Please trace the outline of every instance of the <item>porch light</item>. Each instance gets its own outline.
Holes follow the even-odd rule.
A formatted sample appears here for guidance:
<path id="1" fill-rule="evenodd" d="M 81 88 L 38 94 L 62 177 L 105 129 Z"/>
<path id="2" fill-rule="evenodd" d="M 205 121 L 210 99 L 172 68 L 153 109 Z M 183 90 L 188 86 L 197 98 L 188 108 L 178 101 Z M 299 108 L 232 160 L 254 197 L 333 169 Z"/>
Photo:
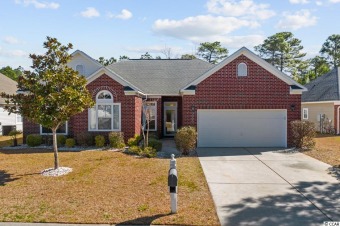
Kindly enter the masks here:
<path id="1" fill-rule="evenodd" d="M 290 107 L 291 111 L 294 111 L 296 106 L 294 105 L 296 104 L 291 104 Z"/>
<path id="2" fill-rule="evenodd" d="M 194 112 L 195 112 L 196 107 L 193 105 L 191 107 L 191 111 Z"/>

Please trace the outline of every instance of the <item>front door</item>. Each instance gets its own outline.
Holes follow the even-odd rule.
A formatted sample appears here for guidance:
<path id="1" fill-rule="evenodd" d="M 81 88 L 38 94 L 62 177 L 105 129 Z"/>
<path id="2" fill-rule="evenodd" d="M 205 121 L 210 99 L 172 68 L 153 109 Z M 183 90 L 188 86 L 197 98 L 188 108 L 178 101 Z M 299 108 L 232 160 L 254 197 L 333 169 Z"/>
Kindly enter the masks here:
<path id="1" fill-rule="evenodd" d="M 177 130 L 177 102 L 164 102 L 164 136 L 174 136 Z"/>

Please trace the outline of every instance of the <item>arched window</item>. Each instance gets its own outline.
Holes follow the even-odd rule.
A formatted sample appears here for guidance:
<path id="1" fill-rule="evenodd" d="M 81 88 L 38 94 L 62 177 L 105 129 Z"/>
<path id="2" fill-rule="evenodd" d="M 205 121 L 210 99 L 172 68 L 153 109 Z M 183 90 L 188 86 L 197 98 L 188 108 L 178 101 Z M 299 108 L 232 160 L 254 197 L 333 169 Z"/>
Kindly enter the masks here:
<path id="1" fill-rule="evenodd" d="M 89 131 L 120 131 L 121 127 L 121 103 L 114 103 L 113 96 L 109 91 L 104 90 L 99 92 L 96 96 L 96 103 L 94 107 L 89 110 Z"/>
<path id="2" fill-rule="evenodd" d="M 240 63 L 239 65 L 238 63 L 237 70 L 237 75 L 240 76 L 247 76 L 248 72 L 247 71 L 247 65 L 244 63 Z"/>
<path id="3" fill-rule="evenodd" d="M 84 73 L 84 65 L 76 65 L 76 72 L 77 70 L 79 74 L 83 75 Z"/>

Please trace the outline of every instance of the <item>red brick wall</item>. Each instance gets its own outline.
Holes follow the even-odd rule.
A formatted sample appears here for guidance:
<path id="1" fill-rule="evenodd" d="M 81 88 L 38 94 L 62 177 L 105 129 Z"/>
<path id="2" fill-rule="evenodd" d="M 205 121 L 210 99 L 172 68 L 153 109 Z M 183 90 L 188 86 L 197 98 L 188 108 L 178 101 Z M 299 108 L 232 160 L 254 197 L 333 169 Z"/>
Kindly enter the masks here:
<path id="1" fill-rule="evenodd" d="M 338 131 L 338 122 L 339 114 L 338 109 L 340 106 L 340 105 L 335 105 L 334 108 L 334 121 L 333 119 L 334 123 L 334 127 L 336 131 L 337 135 L 338 133 L 339 135 L 340 131 Z"/>
<path id="2" fill-rule="evenodd" d="M 140 134 L 140 122 L 141 98 L 131 95 L 125 95 L 123 86 L 108 76 L 104 74 L 98 78 L 87 85 L 87 87 L 92 95 L 94 101 L 98 92 L 103 90 L 107 90 L 111 92 L 113 96 L 114 103 L 121 103 L 121 131 L 124 132 L 125 140 L 134 136 L 134 134 Z M 88 110 L 85 111 L 72 117 L 72 121 L 71 128 L 72 128 L 71 135 L 76 136 L 76 133 L 88 131 Z M 106 134 L 109 132 L 92 132 L 95 134 Z"/>
<path id="3" fill-rule="evenodd" d="M 26 139 L 27 135 L 32 134 L 40 134 L 40 126 L 37 124 L 30 121 L 24 117 L 23 118 L 23 143 L 26 143 Z"/>
<path id="4" fill-rule="evenodd" d="M 184 96 L 182 106 L 183 126 L 188 125 L 197 125 L 197 109 L 287 109 L 287 114 L 288 146 L 291 140 L 290 121 L 301 119 L 301 95 L 290 95 L 290 86 L 246 57 L 242 55 L 197 85 L 196 91 L 196 95 L 188 95 Z M 248 77 L 237 77 L 237 65 L 242 62 L 246 63 L 248 67 Z M 291 112 L 290 105 L 295 104 L 295 110 Z M 195 106 L 195 111 L 192 111 L 192 106 Z"/>

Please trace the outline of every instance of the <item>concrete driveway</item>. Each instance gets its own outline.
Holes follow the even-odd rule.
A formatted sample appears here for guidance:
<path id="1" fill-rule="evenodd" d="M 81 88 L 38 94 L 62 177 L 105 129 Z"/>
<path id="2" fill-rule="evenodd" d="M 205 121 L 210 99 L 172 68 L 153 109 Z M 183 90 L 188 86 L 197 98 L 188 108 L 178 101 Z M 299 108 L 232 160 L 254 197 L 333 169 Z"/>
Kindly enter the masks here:
<path id="1" fill-rule="evenodd" d="M 222 225 L 311 225 L 322 225 L 326 221 L 340 221 L 340 185 L 338 180 L 325 171 L 331 166 L 303 154 L 288 149 L 262 148 L 198 148 L 197 152 L 216 207 L 218 216 Z"/>

